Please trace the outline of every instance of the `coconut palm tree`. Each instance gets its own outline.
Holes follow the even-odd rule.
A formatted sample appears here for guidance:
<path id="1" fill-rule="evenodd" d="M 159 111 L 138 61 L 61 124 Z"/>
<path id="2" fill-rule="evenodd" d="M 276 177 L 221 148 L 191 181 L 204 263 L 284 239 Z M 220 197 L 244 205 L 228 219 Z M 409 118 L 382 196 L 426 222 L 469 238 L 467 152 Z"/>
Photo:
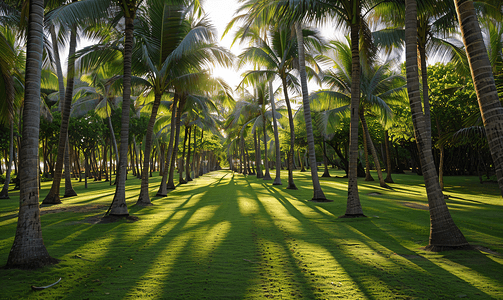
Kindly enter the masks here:
<path id="1" fill-rule="evenodd" d="M 420 96 L 417 51 L 417 5 L 416 0 L 406 0 L 405 23 L 406 59 L 407 88 L 408 92 L 416 141 L 420 155 L 421 165 L 427 193 L 430 215 L 430 231 L 429 244 L 426 248 L 435 251 L 439 251 L 451 248 L 460 248 L 469 246 L 465 238 L 453 221 L 444 199 L 444 196 L 440 187 L 432 153 L 432 149 L 428 146 L 431 141 L 427 142 L 428 134 Z"/>
<path id="2" fill-rule="evenodd" d="M 11 268 L 35 268 L 58 262 L 50 256 L 43 242 L 40 218 L 38 176 L 38 152 L 39 140 L 41 67 L 43 47 L 43 33 L 44 1 L 38 0 L 29 1 L 30 11 L 28 22 L 26 60 L 25 91 L 23 117 L 23 125 L 20 152 L 19 177 L 21 181 L 20 186 L 20 206 L 15 237 L 7 262 L 6 267 Z"/>
<path id="3" fill-rule="evenodd" d="M 495 166 L 498 184 L 503 197 L 503 126 L 501 125 L 503 121 L 503 108 L 499 99 L 488 54 L 486 49 L 475 9 L 472 1 L 460 0 L 455 0 L 456 11 L 460 25 L 463 41 L 466 50 L 472 76 L 477 94 L 480 109 L 489 146 Z M 500 7 L 495 11 L 501 13 Z"/>

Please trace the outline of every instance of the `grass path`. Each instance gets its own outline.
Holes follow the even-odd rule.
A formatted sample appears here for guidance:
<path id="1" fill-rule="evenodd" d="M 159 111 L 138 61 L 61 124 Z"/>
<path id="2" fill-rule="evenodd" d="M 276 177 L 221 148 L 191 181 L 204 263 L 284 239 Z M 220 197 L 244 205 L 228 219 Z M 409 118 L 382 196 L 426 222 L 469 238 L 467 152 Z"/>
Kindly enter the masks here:
<path id="1" fill-rule="evenodd" d="M 131 214 L 140 218 L 135 222 L 96 223 L 106 210 L 112 199 L 115 188 L 103 182 L 91 182 L 87 191 L 81 183 L 74 183 L 79 197 L 63 199 L 63 204 L 41 208 L 44 240 L 50 254 L 62 261 L 58 264 L 34 271 L 0 270 L 1 299 L 334 299 L 451 299 L 460 297 L 474 299 L 503 299 L 503 251 L 503 205 L 496 184 L 479 185 L 477 177 L 446 177 L 446 193 L 451 196 L 447 201 L 454 219 L 471 244 L 480 246 L 483 251 L 452 251 L 433 253 L 420 250 L 427 244 L 429 229 L 429 216 L 422 177 L 410 174 L 394 175 L 393 191 L 380 188 L 378 183 L 359 180 L 359 190 L 364 212 L 369 218 L 351 219 L 337 219 L 346 210 L 347 178 L 321 178 L 324 193 L 333 203 L 313 203 L 308 201 L 312 196 L 309 173 L 294 172 L 299 191 L 293 191 L 256 178 L 223 170 L 210 173 L 176 189 L 163 198 L 153 196 L 158 188 L 160 177 L 151 177 L 151 193 L 154 207 L 134 207 L 139 190 L 140 179 L 129 179 L 127 183 L 127 201 Z M 11 191 L 12 200 L 0 200 L 0 264 L 5 264 L 14 238 L 19 197 Z M 42 291 L 31 291 L 30 285 L 45 286 L 62 277 L 60 284 Z M 42 183 L 41 200 L 50 189 L 50 183 Z M 288 182 L 284 171 L 282 181 Z M 332 175 L 344 175 L 331 170 Z"/>

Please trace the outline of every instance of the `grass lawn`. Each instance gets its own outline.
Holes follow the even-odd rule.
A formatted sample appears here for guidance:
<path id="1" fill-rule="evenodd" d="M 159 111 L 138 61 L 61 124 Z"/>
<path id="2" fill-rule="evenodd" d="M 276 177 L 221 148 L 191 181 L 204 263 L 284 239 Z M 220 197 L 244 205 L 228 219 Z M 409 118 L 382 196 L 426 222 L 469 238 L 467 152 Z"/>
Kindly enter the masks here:
<path id="1" fill-rule="evenodd" d="M 107 182 L 90 182 L 87 191 L 82 183 L 72 182 L 79 196 L 62 200 L 64 204 L 42 207 L 42 227 L 45 245 L 52 256 L 61 260 L 59 264 L 32 271 L 0 269 L 0 299 L 261 299 L 449 299 L 458 298 L 481 299 L 503 299 L 503 200 L 495 183 L 478 184 L 478 177 L 446 177 L 445 182 L 448 206 L 455 221 L 470 243 L 479 247 L 480 251 L 450 251 L 434 253 L 421 250 L 429 241 L 429 216 L 423 178 L 414 174 L 394 175 L 393 190 L 382 189 L 377 182 L 367 182 L 358 178 L 361 203 L 367 218 L 339 219 L 346 209 L 347 178 L 321 178 L 322 188 L 332 203 L 310 203 L 313 194 L 309 173 L 293 172 L 299 190 L 286 190 L 287 172 L 282 172 L 283 186 L 272 186 L 272 182 L 223 170 L 210 173 L 176 189 L 163 198 L 154 197 L 161 179 L 157 175 L 151 178 L 151 194 L 154 207 L 135 207 L 141 180 L 131 178 L 127 181 L 126 195 L 130 213 L 140 219 L 135 222 L 124 220 L 113 223 L 101 224 L 97 222 L 107 209 L 116 189 Z M 10 191 L 11 200 L 0 200 L 0 265 L 5 265 L 14 237 L 16 227 L 19 193 Z M 32 291 L 30 286 L 46 286 L 60 279 L 60 283 L 42 291 Z M 51 182 L 42 183 L 41 202 L 49 190 Z M 342 172 L 332 170 L 331 175 L 343 176 Z"/>

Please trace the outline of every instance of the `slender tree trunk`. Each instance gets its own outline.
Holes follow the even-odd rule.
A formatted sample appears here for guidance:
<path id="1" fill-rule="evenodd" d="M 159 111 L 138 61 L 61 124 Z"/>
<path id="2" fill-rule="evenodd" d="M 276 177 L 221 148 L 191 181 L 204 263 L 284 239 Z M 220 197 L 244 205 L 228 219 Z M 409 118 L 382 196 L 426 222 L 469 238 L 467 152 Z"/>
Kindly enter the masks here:
<path id="1" fill-rule="evenodd" d="M 4 184 L 2 189 L 0 193 L 0 199 L 10 199 L 8 192 L 11 179 L 11 173 L 13 160 L 14 150 L 13 152 L 14 136 L 14 123 L 11 119 L 10 129 L 9 148 L 9 161 L 7 165 L 6 176 Z"/>
<path id="2" fill-rule="evenodd" d="M 179 102 L 176 115 L 175 132 L 173 152 L 172 151 L 171 162 L 169 172 L 169 176 L 167 184 L 167 189 L 174 189 L 176 188 L 174 184 L 174 169 L 177 156 L 180 131 L 181 123 L 180 125 L 182 111 L 185 104 L 185 96 L 181 96 L 178 102 Z"/>
<path id="3" fill-rule="evenodd" d="M 384 181 L 388 183 L 394 183 L 394 182 L 391 175 L 392 171 L 392 167 L 391 158 L 389 147 L 389 139 L 388 130 L 385 130 L 384 134 L 385 136 L 385 141 L 386 161 L 386 165 L 387 176 L 385 180 Z"/>
<path id="4" fill-rule="evenodd" d="M 360 67 L 359 44 L 359 27 L 360 1 L 352 1 L 357 14 L 352 21 L 351 28 L 351 41 L 352 63 L 352 72 L 350 116 L 349 156 L 348 179 L 348 192 L 347 205 L 345 217 L 359 217 L 364 216 L 359 197 L 357 180 L 358 160 L 358 127 L 360 90 Z"/>
<path id="5" fill-rule="evenodd" d="M 270 177 L 269 166 L 268 158 L 267 143 L 266 124 L 265 114 L 264 113 L 265 109 L 262 110 L 263 129 L 264 155 L 264 159 L 265 173 L 263 179 L 264 180 L 272 180 L 271 175 Z"/>
<path id="6" fill-rule="evenodd" d="M 289 99 L 286 79 L 283 75 L 282 80 L 283 89 L 286 106 L 287 104 L 287 109 L 289 121 L 290 137 L 290 146 L 288 158 L 288 184 L 287 189 L 291 189 L 298 190 L 294 182 L 293 175 L 293 169 L 295 168 L 294 163 L 294 150 L 295 134 L 293 117 L 290 100 Z"/>
<path id="7" fill-rule="evenodd" d="M 263 178 L 263 175 L 261 167 L 261 162 L 260 143 L 260 138 L 257 138 L 257 130 L 255 130 L 253 134 L 254 134 L 254 138 L 255 156 L 255 163 L 257 171 L 256 174 L 257 178 Z"/>
<path id="8" fill-rule="evenodd" d="M 184 170 L 185 158 L 186 147 L 188 135 L 188 126 L 185 126 L 184 139 L 182 150 L 182 156 L 180 162 L 180 164 L 178 164 L 179 174 L 179 184 L 186 184 L 187 182 L 183 177 Z"/>
<path id="9" fill-rule="evenodd" d="M 379 161 L 378 156 L 376 151 L 369 133 L 367 124 L 364 116 L 362 113 L 361 118 L 362 124 L 364 131 L 365 136 L 367 137 L 367 141 L 370 149 L 371 149 L 372 154 L 378 175 L 379 182 L 381 187 L 391 189 L 391 187 L 385 183 L 384 178 L 382 174 L 381 166 Z"/>
<path id="10" fill-rule="evenodd" d="M 429 97 L 428 77 L 427 72 L 426 52 L 425 45 L 418 45 L 421 64 L 422 90 L 423 88 L 423 106 L 424 114 L 426 129 L 426 134 L 430 137 L 427 141 L 427 147 L 432 147 L 431 142 L 431 117 Z"/>
<path id="11" fill-rule="evenodd" d="M 61 124 L 56 164 L 51 189 L 41 204 L 57 204 L 61 203 L 59 192 L 65 158 L 66 149 L 68 137 L 68 130 L 70 113 L 73 94 L 75 60 L 74 55 L 76 50 L 77 40 L 76 26 L 75 25 L 70 34 L 70 41 L 68 65 L 67 76 L 67 85 L 63 103 L 61 109 L 62 109 Z M 77 195 L 71 186 L 71 179 L 70 181 L 70 186 L 66 188 L 71 196 Z M 56 44 L 55 48 L 57 48 Z"/>
<path id="12" fill-rule="evenodd" d="M 370 162 L 368 152 L 368 138 L 364 128 L 363 141 L 364 146 L 365 166 L 365 181 L 374 181 L 374 178 L 371 176 L 370 171 Z M 360 117 L 362 120 L 362 113 L 360 110 L 359 115 L 360 113 Z"/>
<path id="13" fill-rule="evenodd" d="M 318 176 L 316 162 L 314 138 L 313 132 L 308 90 L 305 60 L 304 43 L 302 29 L 300 23 L 296 23 L 295 27 L 298 45 L 299 67 L 303 101 L 304 115 L 306 127 L 306 132 L 309 151 L 309 159 L 311 166 L 311 174 L 313 185 L 313 196 L 312 200 L 317 201 L 327 201 L 327 200 L 321 188 Z"/>
<path id="14" fill-rule="evenodd" d="M 130 106 L 131 84 L 131 68 L 132 58 L 133 42 L 134 38 L 133 34 L 134 30 L 134 16 L 125 17 L 125 33 L 124 54 L 124 58 L 123 62 L 124 66 L 123 77 L 123 100 L 122 107 L 120 153 L 118 167 L 117 181 L 115 194 L 109 211 L 109 215 L 121 216 L 125 216 L 129 215 L 126 203 L 125 189 L 127 172 L 127 157 L 129 130 L 129 116 Z"/>
<path id="15" fill-rule="evenodd" d="M 275 137 L 276 163 L 276 175 L 274 180 L 273 185 L 282 185 L 281 180 L 281 155 L 279 142 L 279 138 L 277 122 L 276 117 L 276 112 L 273 87 L 272 83 L 272 79 L 270 82 L 269 80 L 269 92 L 270 98 L 273 117 L 274 139 Z"/>
<path id="16" fill-rule="evenodd" d="M 175 134 L 176 126 L 176 115 L 178 99 L 178 96 L 175 94 L 172 106 L 171 122 L 170 127 L 171 127 L 170 134 L 170 138 L 168 146 L 168 150 L 167 154 L 165 158 L 165 163 L 164 167 L 160 186 L 156 196 L 164 197 L 167 196 L 168 189 L 167 188 L 167 180 L 169 175 L 171 158 L 173 151 L 174 138 Z"/>
<path id="17" fill-rule="evenodd" d="M 455 0 L 456 9 L 464 44 L 466 49 L 471 72 L 477 95 L 479 106 L 483 120 L 484 126 L 496 172 L 498 185 L 503 196 L 503 108 L 499 99 L 490 63 L 474 7 L 473 1 L 463 0 Z"/>
<path id="18" fill-rule="evenodd" d="M 428 201 L 430 214 L 430 235 L 428 249 L 434 251 L 440 251 L 445 249 L 460 248 L 469 246 L 462 233 L 454 223 L 452 219 L 446 204 L 439 184 L 431 150 L 426 139 L 428 139 L 419 90 L 419 84 L 417 58 L 417 5 L 415 0 L 406 0 L 406 22 L 405 26 L 406 48 L 406 64 L 407 86 L 416 140 L 420 153 L 420 157 L 425 185 L 428 197 Z"/>
<path id="19" fill-rule="evenodd" d="M 18 177 L 21 181 L 20 198 L 20 206 L 15 238 L 7 260 L 6 268 L 36 268 L 58 262 L 48 254 L 43 241 L 40 218 L 38 179 L 38 162 L 40 107 L 40 89 L 43 46 L 43 28 L 44 2 L 40 0 L 29 0 L 30 8 L 27 35 L 25 90 L 22 134 L 20 152 L 20 172 Z"/>
<path id="20" fill-rule="evenodd" d="M 322 176 L 323 177 L 329 178 L 331 177 L 328 169 L 328 159 L 326 153 L 326 144 L 324 138 L 322 143 L 323 147 L 323 154 L 324 168 L 324 172 Z"/>
<path id="21" fill-rule="evenodd" d="M 188 182 L 193 180 L 190 175 L 191 170 L 190 166 L 191 166 L 190 162 L 191 154 L 191 139 L 190 141 L 192 130 L 192 126 L 190 126 L 188 132 L 188 150 L 186 162 L 186 168 L 185 166 L 186 174 L 186 181 Z"/>
<path id="22" fill-rule="evenodd" d="M 162 94 L 160 93 L 155 93 L 153 105 L 145 136 L 145 150 L 142 173 L 141 176 L 141 187 L 139 196 L 136 204 L 145 206 L 152 205 L 149 195 L 149 169 L 150 157 L 152 145 L 152 141 L 153 129 L 157 115 L 158 109 L 160 105 Z"/>

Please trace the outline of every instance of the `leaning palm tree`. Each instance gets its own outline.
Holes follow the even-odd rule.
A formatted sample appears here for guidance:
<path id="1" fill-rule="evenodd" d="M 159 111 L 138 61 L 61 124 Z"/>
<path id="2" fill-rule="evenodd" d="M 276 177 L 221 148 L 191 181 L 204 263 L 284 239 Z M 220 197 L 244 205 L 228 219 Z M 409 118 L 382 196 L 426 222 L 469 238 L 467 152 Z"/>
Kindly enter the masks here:
<path id="1" fill-rule="evenodd" d="M 428 249 L 434 251 L 439 251 L 452 248 L 461 248 L 469 246 L 465 238 L 454 222 L 445 203 L 444 196 L 440 187 L 431 149 L 427 130 L 426 126 L 426 122 L 421 101 L 419 87 L 419 79 L 417 53 L 417 5 L 416 0 L 406 0 L 405 30 L 407 87 L 413 122 L 416 141 L 420 155 L 421 164 L 428 198 L 430 217 L 430 233 Z"/>
<path id="2" fill-rule="evenodd" d="M 20 207 L 15 238 L 5 267 L 12 268 L 35 268 L 58 262 L 50 256 L 43 242 L 40 218 L 38 178 L 38 155 L 40 111 L 40 95 L 41 69 L 43 42 L 43 31 L 44 1 L 38 0 L 30 0 L 30 8 L 28 34 L 27 38 L 25 90 L 23 117 L 23 124 L 20 153 L 19 177 L 21 181 L 20 186 Z"/>
<path id="3" fill-rule="evenodd" d="M 476 12 L 474 8 L 473 1 L 459 0 L 454 0 L 456 10 L 461 29 L 462 38 L 466 50 L 472 76 L 477 94 L 480 109 L 489 146 L 494 163 L 499 187 L 503 196 L 503 125 L 503 109 L 497 92 L 490 62 L 478 21 Z M 493 13 L 501 14 L 501 8 L 493 10 Z"/>

